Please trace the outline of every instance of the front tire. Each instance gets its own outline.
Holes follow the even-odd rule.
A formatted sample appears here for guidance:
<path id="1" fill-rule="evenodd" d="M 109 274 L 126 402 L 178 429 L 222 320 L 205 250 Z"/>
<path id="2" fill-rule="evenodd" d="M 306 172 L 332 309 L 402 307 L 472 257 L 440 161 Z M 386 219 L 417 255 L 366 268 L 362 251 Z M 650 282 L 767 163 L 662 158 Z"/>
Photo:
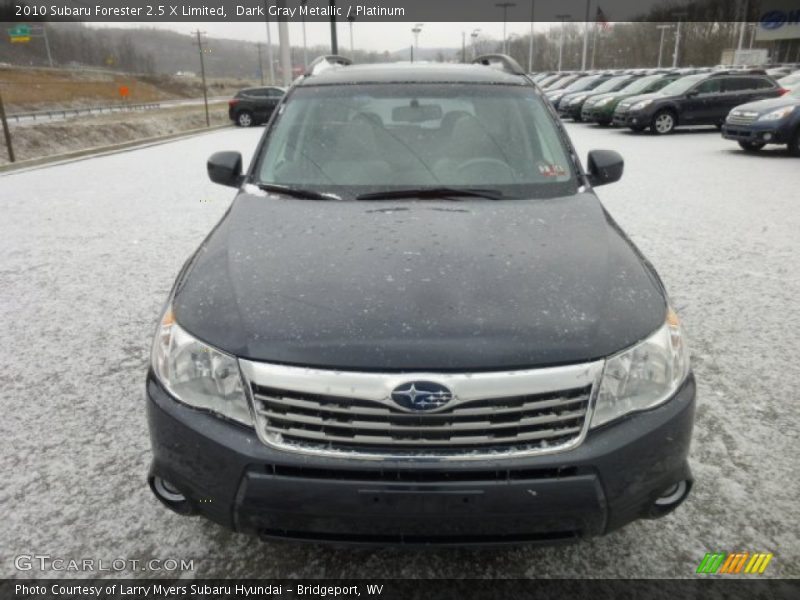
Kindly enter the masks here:
<path id="1" fill-rule="evenodd" d="M 236 118 L 236 122 L 238 126 L 243 127 L 250 127 L 254 125 L 254 119 L 252 114 L 248 111 L 241 111 Z"/>
<path id="2" fill-rule="evenodd" d="M 738 143 L 743 150 L 747 152 L 751 152 L 752 153 L 760 151 L 766 144 L 757 142 L 739 141 Z"/>
<path id="3" fill-rule="evenodd" d="M 665 135 L 673 133 L 676 126 L 676 119 L 674 113 L 668 110 L 662 110 L 654 115 L 651 125 L 651 131 L 657 135 Z"/>

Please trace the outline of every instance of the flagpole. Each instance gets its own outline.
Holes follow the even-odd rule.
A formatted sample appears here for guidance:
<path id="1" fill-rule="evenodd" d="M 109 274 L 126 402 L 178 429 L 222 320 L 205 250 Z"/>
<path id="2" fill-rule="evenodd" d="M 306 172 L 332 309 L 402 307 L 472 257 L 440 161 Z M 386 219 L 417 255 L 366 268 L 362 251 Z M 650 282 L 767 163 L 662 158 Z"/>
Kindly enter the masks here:
<path id="1" fill-rule="evenodd" d="M 595 70 L 595 62 L 597 42 L 598 32 L 597 22 L 595 22 L 593 28 L 593 42 L 591 62 L 591 70 Z"/>

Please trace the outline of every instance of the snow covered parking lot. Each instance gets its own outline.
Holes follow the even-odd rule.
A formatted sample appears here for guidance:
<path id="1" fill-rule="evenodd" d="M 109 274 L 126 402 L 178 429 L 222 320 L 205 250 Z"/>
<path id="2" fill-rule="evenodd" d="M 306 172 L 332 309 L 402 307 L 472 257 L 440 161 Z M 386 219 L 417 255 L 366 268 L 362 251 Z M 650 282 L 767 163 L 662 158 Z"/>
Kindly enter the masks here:
<path id="1" fill-rule="evenodd" d="M 607 537 L 565 547 L 492 550 L 360 550 L 264 543 L 254 538 L 232 534 L 205 520 L 181 518 L 160 506 L 145 484 L 150 455 L 142 397 L 152 332 L 161 307 L 180 266 L 224 212 L 234 192 L 210 183 L 205 174 L 205 159 L 216 150 L 239 150 L 251 156 L 262 129 L 232 129 L 113 155 L 0 176 L 0 348 L 0 399 L 5 412 L 0 424 L 1 489 L 0 570 L 2 577 L 64 574 L 15 571 L 14 558 L 21 554 L 49 554 L 66 558 L 193 559 L 195 570 L 181 575 L 201 577 L 691 577 L 705 552 L 764 551 L 776 554 L 764 576 L 800 577 L 800 490 L 797 462 L 800 403 L 797 392 L 800 277 L 800 162 L 775 149 L 748 156 L 713 129 L 656 137 L 583 125 L 567 125 L 583 159 L 591 148 L 617 149 L 626 158 L 626 173 L 619 183 L 597 190 L 609 211 L 658 269 L 687 328 L 698 385 L 698 412 L 691 461 L 696 480 L 692 496 L 675 513 L 659 521 L 637 522 Z M 124 573 L 128 576 L 163 576 L 163 572 Z"/>

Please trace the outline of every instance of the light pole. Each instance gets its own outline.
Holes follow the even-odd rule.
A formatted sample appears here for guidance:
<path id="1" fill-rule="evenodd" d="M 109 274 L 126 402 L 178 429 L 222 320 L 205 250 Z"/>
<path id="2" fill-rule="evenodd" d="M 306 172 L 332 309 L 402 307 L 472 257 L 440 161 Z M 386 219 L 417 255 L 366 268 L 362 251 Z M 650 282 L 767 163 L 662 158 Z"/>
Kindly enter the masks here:
<path id="1" fill-rule="evenodd" d="M 586 0 L 586 6 L 584 27 L 583 44 L 582 53 L 581 70 L 585 71 L 586 67 L 588 46 L 589 18 L 590 20 L 590 6 L 591 0 Z"/>
<path id="2" fill-rule="evenodd" d="M 260 80 L 262 87 L 265 83 L 264 78 L 264 73 L 261 49 L 263 45 L 262 41 L 256 43 L 258 53 L 259 67 Z"/>
<path id="3" fill-rule="evenodd" d="M 337 36 L 336 13 L 336 9 L 335 0 L 329 0 L 330 16 L 330 26 L 331 48 L 331 54 L 336 55 L 338 54 L 338 41 Z"/>
<path id="4" fill-rule="evenodd" d="M 280 62 L 283 76 L 282 79 L 284 87 L 290 87 L 293 76 L 292 69 L 288 23 L 286 19 L 278 20 L 278 27 L 280 51 Z M 286 0 L 276 0 L 276 3 L 279 8 L 285 10 L 286 6 Z M 281 10 L 280 13 L 285 12 Z"/>
<path id="5" fill-rule="evenodd" d="M 534 43 L 534 16 L 535 0 L 531 0 L 531 7 L 530 30 L 529 48 L 528 65 L 528 71 L 529 73 L 533 72 Z"/>
<path id="6" fill-rule="evenodd" d="M 680 46 L 682 25 L 682 19 L 687 13 L 678 13 L 675 15 L 678 19 L 676 29 L 676 33 L 674 50 L 673 55 L 673 62 L 672 67 L 676 68 L 678 64 L 678 58 Z"/>
<path id="7" fill-rule="evenodd" d="M 477 55 L 476 47 L 477 39 L 481 30 L 480 28 L 477 28 L 472 31 L 470 35 L 471 39 L 472 51 L 472 58 L 475 59 Z"/>
<path id="8" fill-rule="evenodd" d="M 270 85 L 275 85 L 275 77 L 273 61 L 273 54 L 271 40 L 271 31 L 268 6 L 268 0 L 264 0 L 265 12 L 265 20 L 267 39 L 267 56 L 269 64 L 269 81 Z"/>
<path id="9" fill-rule="evenodd" d="M 666 30 L 671 29 L 673 25 L 659 25 L 655 27 L 660 30 L 661 30 L 659 48 L 658 58 L 658 62 L 657 67 L 660 68 L 662 67 L 663 47 L 664 40 L 665 38 L 665 34 Z"/>
<path id="10" fill-rule="evenodd" d="M 749 4 L 748 0 L 743 0 L 743 9 L 742 13 L 738 43 L 737 50 L 741 51 L 743 47 L 745 31 L 747 24 L 747 18 L 749 10 Z"/>
<path id="11" fill-rule="evenodd" d="M 307 48 L 306 25 L 305 14 L 301 12 L 302 27 L 303 45 L 303 60 L 304 68 L 306 68 L 308 64 Z M 309 0 L 300 0 L 301 7 L 305 7 Z"/>
<path id="12" fill-rule="evenodd" d="M 503 9 L 503 54 L 507 54 L 507 39 L 506 35 L 507 17 L 507 12 L 509 8 L 516 6 L 516 3 L 510 2 L 501 2 L 494 5 Z"/>
<path id="13" fill-rule="evenodd" d="M 422 31 L 423 23 L 417 23 L 413 29 L 411 30 L 414 36 L 414 43 L 412 47 L 413 49 L 411 58 L 411 62 L 414 62 L 418 57 L 418 41 L 419 35 Z"/>
<path id="14" fill-rule="evenodd" d="M 351 16 L 347 17 L 349 25 L 349 31 L 350 49 L 351 59 L 354 58 L 354 47 L 353 28 L 353 24 L 355 20 L 355 16 Z"/>
<path id="15" fill-rule="evenodd" d="M 555 16 L 561 23 L 560 40 L 559 44 L 558 67 L 557 71 L 561 72 L 562 70 L 563 53 L 564 37 L 564 26 L 565 22 L 571 18 L 571 14 L 560 14 Z"/>

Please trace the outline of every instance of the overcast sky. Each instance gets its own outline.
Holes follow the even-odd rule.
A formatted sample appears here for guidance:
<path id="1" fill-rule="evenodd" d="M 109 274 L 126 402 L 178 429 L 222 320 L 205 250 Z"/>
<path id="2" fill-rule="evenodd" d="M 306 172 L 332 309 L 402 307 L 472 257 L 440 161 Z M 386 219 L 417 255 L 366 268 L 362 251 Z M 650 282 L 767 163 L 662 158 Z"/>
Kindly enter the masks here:
<path id="1" fill-rule="evenodd" d="M 209 37 L 215 37 L 253 41 L 266 41 L 266 27 L 264 23 L 235 22 L 224 22 L 180 23 L 170 22 L 157 24 L 149 23 L 96 23 L 95 26 L 120 27 L 157 27 L 187 33 L 199 29 L 208 33 Z M 413 39 L 411 30 L 415 23 L 357 23 L 353 25 L 354 45 L 356 49 L 381 52 L 385 50 L 396 51 L 410 46 Z M 503 34 L 503 22 L 477 23 L 457 23 L 433 22 L 423 24 L 419 40 L 419 47 L 461 47 L 462 31 L 466 33 L 467 44 L 470 45 L 470 33 L 477 28 L 481 28 L 481 34 L 501 41 Z M 329 24 L 325 22 L 308 22 L 306 26 L 308 45 L 330 44 L 330 33 Z M 338 25 L 338 40 L 341 52 L 349 48 L 349 24 L 341 21 Z M 302 24 L 291 22 L 289 28 L 291 45 L 302 47 Z M 526 34 L 531 30 L 528 22 L 507 23 L 507 34 Z M 273 45 L 278 43 L 277 23 L 271 22 Z M 551 24 L 545 23 L 536 23 L 536 31 L 546 31 Z"/>

